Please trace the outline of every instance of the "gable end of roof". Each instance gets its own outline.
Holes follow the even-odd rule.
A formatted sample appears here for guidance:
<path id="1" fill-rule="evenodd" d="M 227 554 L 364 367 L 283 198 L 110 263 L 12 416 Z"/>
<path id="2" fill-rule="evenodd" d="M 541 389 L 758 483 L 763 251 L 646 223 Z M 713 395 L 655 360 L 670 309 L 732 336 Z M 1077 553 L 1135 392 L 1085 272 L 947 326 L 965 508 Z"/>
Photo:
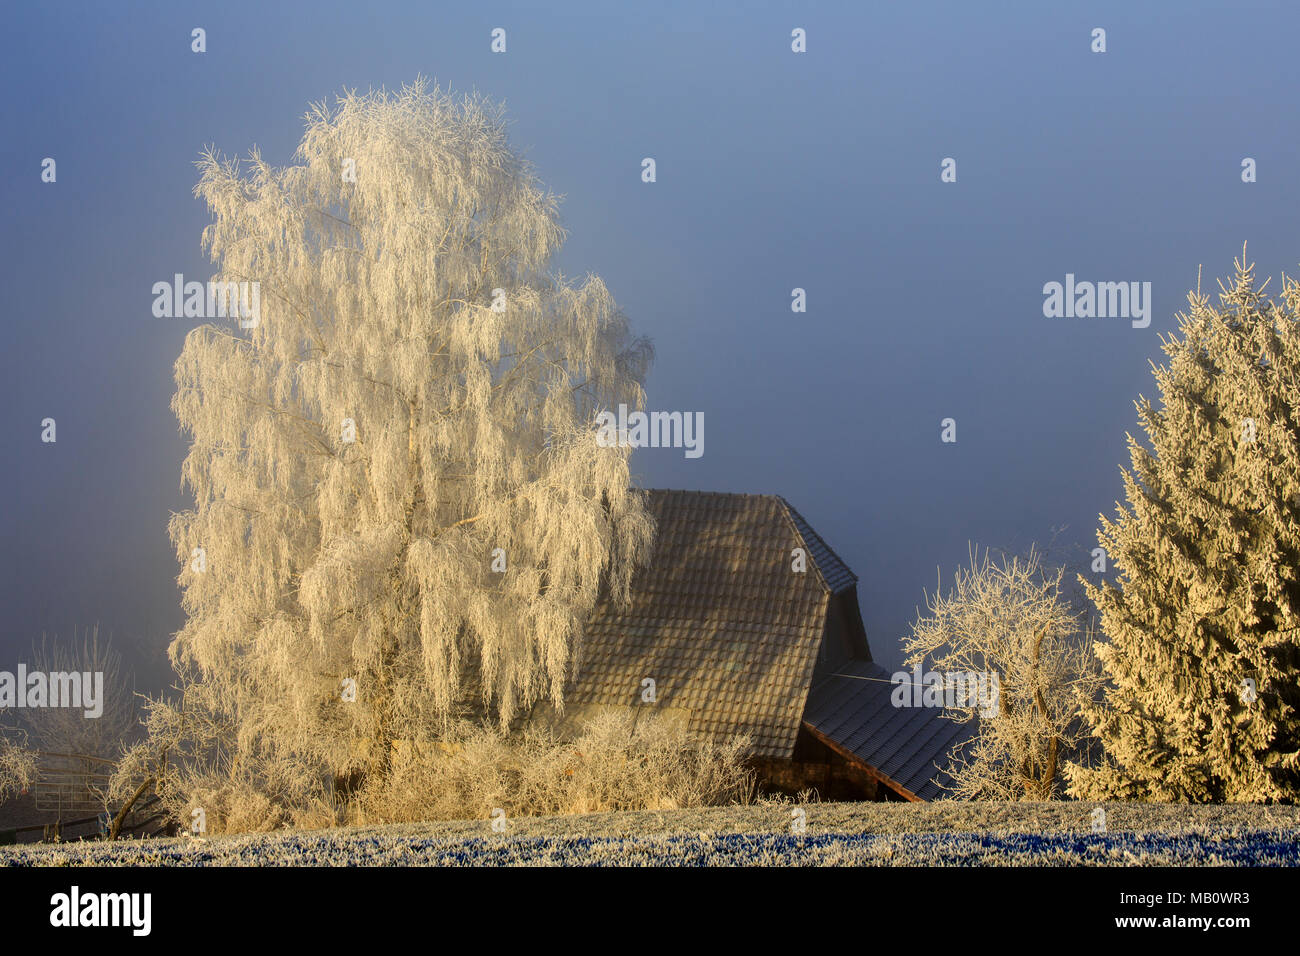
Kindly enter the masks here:
<path id="1" fill-rule="evenodd" d="M 804 541 L 809 556 L 827 590 L 833 594 L 839 594 L 856 585 L 858 577 L 847 565 L 829 546 L 793 506 L 784 497 L 776 496 L 783 507 L 798 536 Z"/>

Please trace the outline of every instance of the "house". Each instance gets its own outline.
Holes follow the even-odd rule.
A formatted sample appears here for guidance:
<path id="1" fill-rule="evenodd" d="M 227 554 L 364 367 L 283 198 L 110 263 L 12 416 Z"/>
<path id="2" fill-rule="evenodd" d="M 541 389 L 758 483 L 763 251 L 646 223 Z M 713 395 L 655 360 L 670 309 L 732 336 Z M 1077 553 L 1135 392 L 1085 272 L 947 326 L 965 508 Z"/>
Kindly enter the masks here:
<path id="1" fill-rule="evenodd" d="M 587 627 L 576 675 L 566 693 L 563 713 L 543 702 L 532 716 L 570 733 L 601 710 L 628 708 L 680 720 L 689 731 L 719 739 L 742 732 L 750 737 L 752 760 L 766 788 L 790 792 L 814 787 L 824 799 L 933 799 L 942 795 L 949 752 L 971 734 L 971 727 L 943 718 L 936 708 L 898 708 L 892 704 L 890 674 L 872 660 L 858 605 L 856 576 L 792 506 L 779 496 L 650 490 L 647 504 L 659 527 L 654 554 L 633 580 L 631 602 L 621 607 L 602 601 Z"/>

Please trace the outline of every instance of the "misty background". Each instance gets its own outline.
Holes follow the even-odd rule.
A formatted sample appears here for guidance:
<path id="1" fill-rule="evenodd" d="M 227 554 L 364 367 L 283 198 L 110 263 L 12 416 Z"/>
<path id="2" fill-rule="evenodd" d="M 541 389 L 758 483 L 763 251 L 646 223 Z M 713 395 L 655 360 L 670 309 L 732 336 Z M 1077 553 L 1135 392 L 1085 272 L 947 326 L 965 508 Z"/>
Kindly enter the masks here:
<path id="1" fill-rule="evenodd" d="M 658 355 L 648 383 L 650 409 L 704 413 L 704 457 L 688 460 L 680 449 L 640 449 L 631 460 L 640 486 L 782 494 L 857 572 L 862 611 L 874 657 L 892 669 L 924 591 L 966 561 L 969 543 L 1019 552 L 1054 537 L 1058 553 L 1082 562 L 1094 546 L 1098 512 L 1113 512 L 1137 395 L 1156 393 L 1149 369 L 1203 263 L 1205 286 L 1228 275 L 1245 239 L 1261 277 L 1299 271 L 1295 36 L 1300 9 L 1287 3 L 899 4 L 695 4 L 658 1 L 644 6 L 425 3 L 274 5 L 260 3 L 10 6 L 0 67 L 7 94 L 0 105 L 0 274 L 6 304 L 0 370 L 6 466 L 0 472 L 1 670 L 29 658 L 32 642 L 99 624 L 136 669 L 139 690 L 167 684 L 166 645 L 183 620 L 166 520 L 188 504 L 178 485 L 185 444 L 170 410 L 173 363 L 194 320 L 152 317 L 152 283 L 212 275 L 198 242 L 209 217 L 192 192 L 203 146 L 242 156 L 255 144 L 274 165 L 290 162 L 308 105 L 347 88 L 398 87 L 422 74 L 455 91 L 479 90 L 507 104 L 513 139 L 562 203 L 569 239 L 555 266 L 568 274 L 598 273 Z M 1127 319 L 1045 319 L 1042 286 L 1070 274 L 1080 280 L 1152 282 L 1152 325 L 1134 330 Z M 958 443 L 940 443 L 940 420 L 956 418 Z M 1090 52 L 1092 28 L 1107 29 L 1107 53 Z M 944 157 L 957 159 L 957 183 L 939 182 Z M 40 442 L 43 418 L 57 419 L 57 444 Z M 42 158 L 57 160 L 57 184 L 40 181 Z M 190 52 L 192 28 L 207 30 L 207 53 Z M 807 30 L 807 53 L 790 52 L 792 28 Z M 1258 183 L 1241 182 L 1242 158 L 1258 162 Z M 806 289 L 808 312 L 791 313 L 792 288 Z M 494 27 L 507 30 L 507 53 L 489 51 Z M 642 158 L 656 159 L 658 182 L 641 182 Z"/>

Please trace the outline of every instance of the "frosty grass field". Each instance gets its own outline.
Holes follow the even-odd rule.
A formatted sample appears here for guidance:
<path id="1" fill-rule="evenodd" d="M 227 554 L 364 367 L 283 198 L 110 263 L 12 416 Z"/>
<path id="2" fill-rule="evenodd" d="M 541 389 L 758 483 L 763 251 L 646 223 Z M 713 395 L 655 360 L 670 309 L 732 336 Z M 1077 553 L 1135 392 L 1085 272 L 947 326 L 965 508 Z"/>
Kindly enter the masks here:
<path id="1" fill-rule="evenodd" d="M 0 864 L 11 866 L 252 866 L 275 865 L 367 866 L 563 865 L 632 866 L 685 865 L 913 865 L 1292 866 L 1300 864 L 1300 807 L 1105 804 L 1107 833 L 1091 832 L 1092 803 L 978 804 L 953 802 L 928 804 L 805 804 L 807 830 L 802 836 L 790 834 L 791 805 L 774 804 L 694 810 L 625 812 L 512 820 L 506 833 L 494 833 L 486 820 L 243 835 L 196 840 L 187 838 L 116 843 L 87 842 L 0 848 Z"/>

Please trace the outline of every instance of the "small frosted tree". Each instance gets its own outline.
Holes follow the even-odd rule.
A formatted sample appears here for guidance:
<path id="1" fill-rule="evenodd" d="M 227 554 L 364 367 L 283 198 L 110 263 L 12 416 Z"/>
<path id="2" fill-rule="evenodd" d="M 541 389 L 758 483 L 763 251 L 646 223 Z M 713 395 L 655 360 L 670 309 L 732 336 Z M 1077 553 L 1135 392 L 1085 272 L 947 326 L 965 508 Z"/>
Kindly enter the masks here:
<path id="1" fill-rule="evenodd" d="M 973 736 L 955 751 L 948 769 L 953 779 L 950 795 L 963 799 L 1044 800 L 1058 797 L 1064 761 L 1075 753 L 1085 734 L 1080 715 L 1083 704 L 1097 694 L 1100 682 L 1089 635 L 1082 626 L 1081 616 L 1061 594 L 1062 570 L 1048 571 L 1036 550 L 1025 557 L 996 561 L 972 553 L 970 568 L 958 569 L 952 590 L 927 598 L 928 615 L 919 615 L 904 646 L 908 666 L 946 675 L 979 675 L 992 690 L 945 707 L 945 716 L 961 723 L 977 721 Z"/>
<path id="2" fill-rule="evenodd" d="M 98 701 L 99 716 L 87 717 L 84 709 L 73 707 L 27 709 L 25 719 L 41 751 L 115 759 L 138 730 L 140 725 L 133 685 L 122 669 L 121 657 L 108 640 L 101 641 L 97 627 L 69 643 L 42 640 L 33 657 L 33 669 L 47 673 L 72 672 L 102 675 L 102 700 Z"/>
<path id="3" fill-rule="evenodd" d="M 1266 298 L 1242 252 L 1231 287 L 1222 285 L 1217 309 L 1200 290 L 1189 294 L 1189 312 L 1179 314 L 1179 333 L 1161 342 L 1170 363 L 1154 370 L 1161 406 L 1140 397 L 1135 406 L 1150 448 L 1128 435 L 1131 468 L 1124 471 L 1125 501 L 1114 520 L 1102 518 L 1098 538 L 1119 575 L 1089 588 L 1108 640 L 1097 645 L 1110 687 L 1088 716 L 1106 752 L 1097 767 L 1070 767 L 1071 791 L 1081 797 L 1191 801 L 1292 801 L 1300 788 L 1300 644 L 1300 285 L 1284 277 L 1280 303 Z"/>
<path id="4" fill-rule="evenodd" d="M 178 740 L 199 727 L 205 737 L 189 754 L 228 774 L 298 795 L 317 777 L 383 779 L 396 741 L 435 738 L 470 684 L 503 723 L 542 696 L 560 704 L 578 652 L 583 623 L 602 590 L 619 599 L 649 548 L 654 528 L 639 495 L 629 487 L 628 447 L 602 445 L 593 426 L 597 413 L 621 402 L 641 408 L 650 344 L 630 336 L 626 319 L 598 277 L 575 285 L 547 268 L 563 239 L 555 198 L 508 144 L 502 109 L 477 96 L 455 99 L 419 81 L 397 93 L 344 94 L 334 108 L 312 107 L 294 166 L 272 168 L 255 149 L 244 164 L 205 153 L 196 192 L 215 217 L 203 236 L 223 283 L 258 282 L 260 312 L 193 329 L 176 364 L 174 410 L 192 441 L 182 474 L 197 504 L 171 521 L 188 619 L 169 649 L 185 691 L 184 710 L 153 709 L 150 722 Z"/>

